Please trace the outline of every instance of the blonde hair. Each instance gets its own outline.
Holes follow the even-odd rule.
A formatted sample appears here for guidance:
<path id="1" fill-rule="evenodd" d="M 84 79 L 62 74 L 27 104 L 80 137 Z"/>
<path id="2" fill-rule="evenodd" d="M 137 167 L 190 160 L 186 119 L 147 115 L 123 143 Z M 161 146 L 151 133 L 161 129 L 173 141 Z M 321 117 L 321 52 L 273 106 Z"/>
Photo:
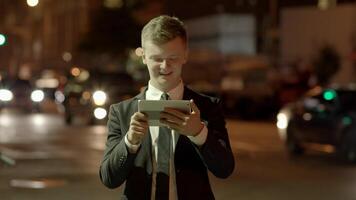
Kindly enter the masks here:
<path id="1" fill-rule="evenodd" d="M 183 22 L 176 17 L 173 17 L 165 15 L 162 15 L 152 19 L 146 24 L 142 30 L 141 35 L 141 44 L 143 48 L 145 42 L 149 40 L 156 44 L 163 44 L 177 37 L 179 37 L 185 42 L 187 42 L 187 32 Z"/>

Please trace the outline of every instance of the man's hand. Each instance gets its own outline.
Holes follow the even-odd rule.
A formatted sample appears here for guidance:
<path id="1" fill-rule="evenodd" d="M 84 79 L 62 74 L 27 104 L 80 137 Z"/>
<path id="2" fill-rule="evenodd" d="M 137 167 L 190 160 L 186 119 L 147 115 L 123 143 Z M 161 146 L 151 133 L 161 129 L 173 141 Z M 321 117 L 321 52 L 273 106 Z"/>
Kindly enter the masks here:
<path id="1" fill-rule="evenodd" d="M 145 135 L 147 134 L 148 130 L 148 125 L 147 116 L 144 114 L 140 112 L 137 112 L 132 115 L 129 129 L 127 138 L 130 143 L 134 145 L 140 144 Z"/>
<path id="2" fill-rule="evenodd" d="M 200 115 L 200 111 L 192 99 L 191 101 L 192 113 L 185 113 L 179 110 L 178 110 L 171 108 L 165 108 L 163 112 L 161 112 L 160 119 L 161 123 L 166 124 L 168 127 L 177 131 L 184 135 L 189 136 L 194 136 L 198 135 L 203 128 L 204 126 L 202 122 L 201 121 Z"/>

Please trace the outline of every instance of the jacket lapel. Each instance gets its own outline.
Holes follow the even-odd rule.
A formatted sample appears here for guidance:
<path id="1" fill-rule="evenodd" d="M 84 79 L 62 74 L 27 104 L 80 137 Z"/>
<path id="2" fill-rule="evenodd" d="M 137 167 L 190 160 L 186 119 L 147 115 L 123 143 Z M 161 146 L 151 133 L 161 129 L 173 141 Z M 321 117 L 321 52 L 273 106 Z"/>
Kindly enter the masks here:
<path id="1" fill-rule="evenodd" d="M 148 129 L 148 135 L 147 133 L 143 140 L 144 141 L 142 141 L 140 149 L 137 155 L 135 163 L 136 163 L 136 166 L 141 166 L 145 168 L 147 173 L 150 175 L 152 174 L 152 144 L 150 131 Z M 135 96 L 133 100 L 133 104 L 134 104 L 131 116 L 136 112 L 138 111 L 138 100 L 145 100 L 145 94 L 147 90 L 147 87 L 146 87 L 142 89 L 142 90 L 139 94 Z"/>
<path id="2" fill-rule="evenodd" d="M 179 155 L 179 147 L 185 143 L 187 142 L 183 140 L 190 140 L 187 137 L 182 135 L 177 132 L 175 132 L 175 138 L 177 138 L 177 140 L 175 150 L 175 155 L 178 152 Z M 189 100 L 193 99 L 192 91 L 187 87 L 185 86 L 184 85 L 183 100 Z M 195 102 L 195 99 L 194 100 Z"/>
<path id="3" fill-rule="evenodd" d="M 183 99 L 184 100 L 188 100 L 192 99 L 192 92 L 188 87 L 184 86 Z"/>

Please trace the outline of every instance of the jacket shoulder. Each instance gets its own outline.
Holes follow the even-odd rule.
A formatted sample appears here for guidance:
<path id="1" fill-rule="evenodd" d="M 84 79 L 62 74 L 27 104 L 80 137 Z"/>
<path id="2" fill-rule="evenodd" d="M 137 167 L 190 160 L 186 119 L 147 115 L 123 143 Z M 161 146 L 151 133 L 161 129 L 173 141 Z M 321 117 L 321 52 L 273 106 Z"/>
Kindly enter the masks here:
<path id="1" fill-rule="evenodd" d="M 200 101 L 206 103 L 218 104 L 220 101 L 220 99 L 216 97 L 211 96 L 197 92 L 187 87 L 186 88 L 189 94 L 189 96 L 198 101 Z"/>
<path id="2" fill-rule="evenodd" d="M 115 103 L 111 105 L 111 109 L 112 109 L 118 112 L 123 112 L 134 109 L 136 108 L 134 107 L 138 105 L 137 104 L 138 99 L 134 97 L 117 103 Z"/>

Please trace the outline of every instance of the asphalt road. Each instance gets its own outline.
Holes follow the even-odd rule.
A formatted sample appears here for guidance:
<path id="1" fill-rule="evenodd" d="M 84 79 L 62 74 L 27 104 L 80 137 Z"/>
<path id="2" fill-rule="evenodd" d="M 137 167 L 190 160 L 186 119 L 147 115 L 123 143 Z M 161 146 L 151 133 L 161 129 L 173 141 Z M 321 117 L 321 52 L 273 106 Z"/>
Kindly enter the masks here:
<path id="1" fill-rule="evenodd" d="M 101 125 L 93 126 L 87 126 L 79 122 L 71 126 L 66 126 L 59 114 L 8 114 L 0 114 L 0 152 L 12 158 L 17 162 L 14 166 L 6 166 L 0 163 L 0 200 L 12 199 L 16 200 L 49 199 L 53 200 L 74 199 L 119 199 L 122 188 L 111 190 L 105 188 L 100 182 L 98 175 L 98 168 L 102 155 L 106 138 L 106 127 Z M 302 199 L 325 200 L 349 200 L 356 199 L 356 166 L 347 165 L 341 162 L 332 155 L 321 151 L 308 152 L 304 157 L 290 159 L 286 153 L 282 142 L 278 137 L 277 131 L 273 122 L 247 122 L 229 119 L 227 125 L 236 163 L 236 167 L 232 176 L 223 180 L 211 177 L 211 181 L 216 199 L 262 200 L 298 200 Z"/>

